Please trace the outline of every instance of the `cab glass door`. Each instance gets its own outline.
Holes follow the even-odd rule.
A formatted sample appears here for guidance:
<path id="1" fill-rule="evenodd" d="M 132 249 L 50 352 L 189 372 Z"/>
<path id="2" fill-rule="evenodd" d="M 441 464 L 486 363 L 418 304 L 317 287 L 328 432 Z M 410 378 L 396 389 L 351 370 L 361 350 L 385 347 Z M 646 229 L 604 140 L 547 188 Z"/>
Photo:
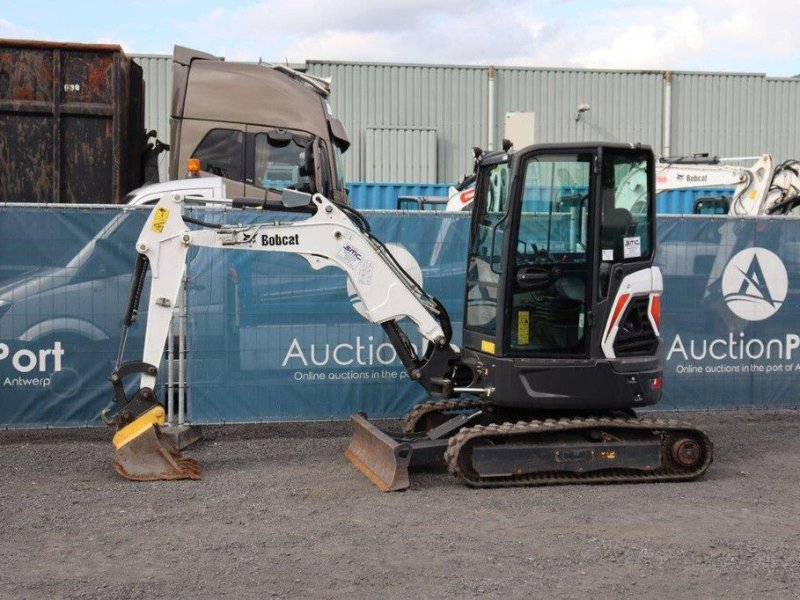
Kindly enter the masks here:
<path id="1" fill-rule="evenodd" d="M 465 328 L 473 330 L 482 335 L 492 337 L 496 332 L 497 302 L 505 234 L 507 227 L 507 203 L 509 188 L 509 168 L 506 162 L 481 168 L 477 185 L 473 219 L 473 228 L 468 262 L 465 316 Z"/>
<path id="2" fill-rule="evenodd" d="M 512 251 L 509 260 L 510 321 L 505 338 L 510 355 L 585 355 L 587 351 L 587 305 L 590 288 L 589 241 L 590 206 L 593 153 L 534 155 L 522 164 L 524 179 L 518 209 L 516 239 L 512 241 Z"/>

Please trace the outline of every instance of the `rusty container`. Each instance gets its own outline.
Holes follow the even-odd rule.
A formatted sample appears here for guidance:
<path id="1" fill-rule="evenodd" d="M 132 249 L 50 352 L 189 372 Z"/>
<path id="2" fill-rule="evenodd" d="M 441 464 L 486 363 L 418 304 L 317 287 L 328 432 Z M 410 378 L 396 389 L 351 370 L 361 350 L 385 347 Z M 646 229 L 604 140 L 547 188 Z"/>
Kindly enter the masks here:
<path id="1" fill-rule="evenodd" d="M 0 202 L 117 203 L 128 191 L 142 184 L 142 157 L 145 141 L 143 123 L 144 115 L 142 70 L 117 45 L 65 43 L 22 40 L 0 40 Z"/>

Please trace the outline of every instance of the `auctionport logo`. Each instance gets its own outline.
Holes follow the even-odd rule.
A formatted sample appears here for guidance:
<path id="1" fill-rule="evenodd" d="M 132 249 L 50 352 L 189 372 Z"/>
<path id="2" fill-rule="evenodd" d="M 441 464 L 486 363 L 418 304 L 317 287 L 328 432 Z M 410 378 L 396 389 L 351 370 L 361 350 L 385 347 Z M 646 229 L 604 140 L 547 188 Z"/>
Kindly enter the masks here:
<path id="1" fill-rule="evenodd" d="M 767 319 L 776 313 L 784 303 L 788 290 L 788 278 L 786 269 L 779 257 L 771 251 L 758 247 L 753 247 L 741 251 L 731 258 L 723 273 L 721 285 L 723 297 L 729 309 L 740 318 L 750 321 L 759 321 Z"/>

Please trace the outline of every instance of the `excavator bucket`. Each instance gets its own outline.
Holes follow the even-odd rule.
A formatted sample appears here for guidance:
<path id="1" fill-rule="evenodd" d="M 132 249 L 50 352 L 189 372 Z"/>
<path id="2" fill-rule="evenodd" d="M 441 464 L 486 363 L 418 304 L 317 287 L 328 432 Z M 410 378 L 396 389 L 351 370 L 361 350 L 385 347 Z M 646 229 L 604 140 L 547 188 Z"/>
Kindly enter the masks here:
<path id="1" fill-rule="evenodd" d="M 159 405 L 144 413 L 135 420 L 118 431 L 113 438 L 113 443 L 116 449 L 113 464 L 118 474 L 127 479 L 135 481 L 176 480 L 183 479 L 200 479 L 199 467 L 194 460 L 183 457 L 177 447 L 165 436 L 160 431 L 159 426 L 164 424 L 164 409 Z"/>
<path id="2" fill-rule="evenodd" d="M 412 450 L 410 444 L 396 441 L 373 425 L 367 419 L 367 415 L 361 412 L 351 415 L 351 423 L 353 427 L 353 436 L 350 444 L 345 451 L 345 455 L 352 463 L 360 471 L 378 488 L 386 492 L 406 490 L 410 485 L 408 471 Z"/>

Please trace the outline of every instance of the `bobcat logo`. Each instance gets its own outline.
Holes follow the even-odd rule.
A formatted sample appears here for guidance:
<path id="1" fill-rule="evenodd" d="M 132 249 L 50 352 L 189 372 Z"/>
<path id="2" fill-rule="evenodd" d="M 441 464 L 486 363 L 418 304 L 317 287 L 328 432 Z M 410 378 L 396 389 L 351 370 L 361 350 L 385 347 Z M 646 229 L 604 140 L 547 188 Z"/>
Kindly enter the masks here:
<path id="1" fill-rule="evenodd" d="M 763 248 L 755 247 L 743 250 L 731 258 L 724 271 L 722 278 L 722 289 L 723 297 L 730 310 L 740 318 L 750 321 L 760 321 L 768 318 L 777 312 L 785 301 L 788 289 L 788 278 L 786 269 L 779 257 L 772 252 Z"/>

